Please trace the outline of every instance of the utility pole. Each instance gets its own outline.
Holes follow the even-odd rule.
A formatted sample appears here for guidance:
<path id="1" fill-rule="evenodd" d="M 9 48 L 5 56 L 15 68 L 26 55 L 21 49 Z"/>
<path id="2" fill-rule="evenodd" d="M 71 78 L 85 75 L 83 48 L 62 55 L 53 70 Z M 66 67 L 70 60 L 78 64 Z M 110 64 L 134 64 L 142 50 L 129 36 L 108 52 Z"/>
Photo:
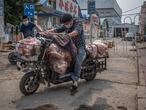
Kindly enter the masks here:
<path id="1" fill-rule="evenodd" d="M 88 0 L 88 13 L 90 16 L 90 43 L 92 44 L 93 30 L 93 26 L 94 28 L 93 24 L 94 25 L 92 17 L 92 14 L 95 13 L 95 0 Z"/>
<path id="2" fill-rule="evenodd" d="M 0 48 L 2 48 L 2 43 L 4 35 L 4 0 L 0 0 Z"/>
<path id="3" fill-rule="evenodd" d="M 90 43 L 92 44 L 93 31 L 93 24 L 92 15 L 90 15 Z"/>
<path id="4" fill-rule="evenodd" d="M 129 18 L 131 22 L 130 24 L 132 25 L 132 18 L 130 16 L 126 16 L 124 19 L 124 29 L 125 39 L 126 37 L 126 25 L 125 22 L 126 24 L 126 19 Z M 127 39 L 126 41 L 126 54 L 127 52 Z M 131 29 L 131 26 L 130 27 Z M 123 42 L 124 42 L 124 41 L 123 40 Z M 123 44 L 123 46 L 124 46 L 124 45 Z"/>
<path id="5" fill-rule="evenodd" d="M 140 70 L 139 65 L 139 57 L 138 48 L 136 36 L 136 32 L 134 33 L 135 37 L 135 41 L 134 41 L 136 49 L 136 55 L 137 69 L 137 73 L 138 81 L 138 85 L 140 85 L 140 73 L 139 68 Z M 136 22 L 136 17 L 140 15 L 135 15 L 134 18 L 134 25 L 136 25 L 135 20 Z M 134 31 L 135 31 L 135 30 L 134 29 Z"/>

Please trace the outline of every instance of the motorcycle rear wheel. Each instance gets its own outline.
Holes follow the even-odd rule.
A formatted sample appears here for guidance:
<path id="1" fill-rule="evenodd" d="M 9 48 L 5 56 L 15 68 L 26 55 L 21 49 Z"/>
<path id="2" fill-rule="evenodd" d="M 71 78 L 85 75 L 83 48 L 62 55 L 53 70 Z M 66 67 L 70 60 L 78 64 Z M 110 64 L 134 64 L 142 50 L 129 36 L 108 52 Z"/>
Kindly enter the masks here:
<path id="1" fill-rule="evenodd" d="M 91 81 L 95 79 L 96 75 L 96 70 L 97 69 L 93 70 L 91 75 L 87 75 L 84 79 L 87 81 Z"/>
<path id="2" fill-rule="evenodd" d="M 25 95 L 25 96 L 30 95 L 34 93 L 38 90 L 40 84 L 37 77 L 36 78 L 36 74 L 33 73 L 35 72 L 30 72 L 26 74 L 21 78 L 21 79 L 19 87 L 21 92 Z"/>
<path id="3" fill-rule="evenodd" d="M 97 74 L 94 74 L 89 76 L 83 79 L 87 80 L 85 81 L 91 81 L 95 79 L 96 75 Z"/>

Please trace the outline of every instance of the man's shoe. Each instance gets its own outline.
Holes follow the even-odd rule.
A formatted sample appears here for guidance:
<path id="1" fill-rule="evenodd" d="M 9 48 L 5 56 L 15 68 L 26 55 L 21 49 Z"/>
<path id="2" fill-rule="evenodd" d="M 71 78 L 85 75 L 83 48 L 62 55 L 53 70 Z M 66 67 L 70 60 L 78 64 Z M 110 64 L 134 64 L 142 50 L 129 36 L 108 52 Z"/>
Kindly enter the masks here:
<path id="1" fill-rule="evenodd" d="M 70 95 L 74 96 L 78 91 L 78 88 L 77 87 L 72 85 L 70 93 Z"/>
<path id="2" fill-rule="evenodd" d="M 78 92 L 78 81 L 73 81 L 73 84 L 71 88 L 71 93 L 72 97 L 74 95 Z"/>

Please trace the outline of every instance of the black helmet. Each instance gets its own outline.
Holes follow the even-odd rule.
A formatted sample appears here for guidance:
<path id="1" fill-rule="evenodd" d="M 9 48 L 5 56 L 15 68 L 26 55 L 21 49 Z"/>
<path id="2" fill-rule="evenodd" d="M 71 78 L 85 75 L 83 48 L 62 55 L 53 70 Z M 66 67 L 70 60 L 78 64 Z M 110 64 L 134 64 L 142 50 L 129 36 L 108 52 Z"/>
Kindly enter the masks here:
<path id="1" fill-rule="evenodd" d="M 69 21 L 73 19 L 73 18 L 71 14 L 67 14 L 67 13 L 63 15 L 61 19 L 61 22 L 64 23 Z"/>

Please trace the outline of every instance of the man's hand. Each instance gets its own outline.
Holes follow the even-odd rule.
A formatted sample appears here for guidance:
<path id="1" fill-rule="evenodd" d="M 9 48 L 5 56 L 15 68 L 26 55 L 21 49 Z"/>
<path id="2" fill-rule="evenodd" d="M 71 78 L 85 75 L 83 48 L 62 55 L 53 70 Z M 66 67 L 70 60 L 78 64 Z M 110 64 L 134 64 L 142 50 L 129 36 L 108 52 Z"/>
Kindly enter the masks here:
<path id="1" fill-rule="evenodd" d="M 53 33 L 55 32 L 51 29 L 52 30 L 48 30 L 43 32 L 39 32 L 40 35 L 42 35 L 46 36 L 50 34 L 52 35 L 56 35 L 58 33 Z"/>
<path id="2" fill-rule="evenodd" d="M 47 33 L 54 33 L 54 29 L 51 29 L 49 30 L 44 31 Z"/>
<path id="3" fill-rule="evenodd" d="M 47 34 L 44 30 L 44 32 L 38 32 L 40 35 L 47 36 Z"/>
<path id="4" fill-rule="evenodd" d="M 37 24 L 35 24 L 37 31 L 40 32 L 44 30 L 41 28 L 42 27 Z"/>
<path id="5" fill-rule="evenodd" d="M 71 37 L 75 37 L 79 34 L 78 33 L 77 31 L 72 31 L 74 32 L 70 32 L 68 35 Z"/>

